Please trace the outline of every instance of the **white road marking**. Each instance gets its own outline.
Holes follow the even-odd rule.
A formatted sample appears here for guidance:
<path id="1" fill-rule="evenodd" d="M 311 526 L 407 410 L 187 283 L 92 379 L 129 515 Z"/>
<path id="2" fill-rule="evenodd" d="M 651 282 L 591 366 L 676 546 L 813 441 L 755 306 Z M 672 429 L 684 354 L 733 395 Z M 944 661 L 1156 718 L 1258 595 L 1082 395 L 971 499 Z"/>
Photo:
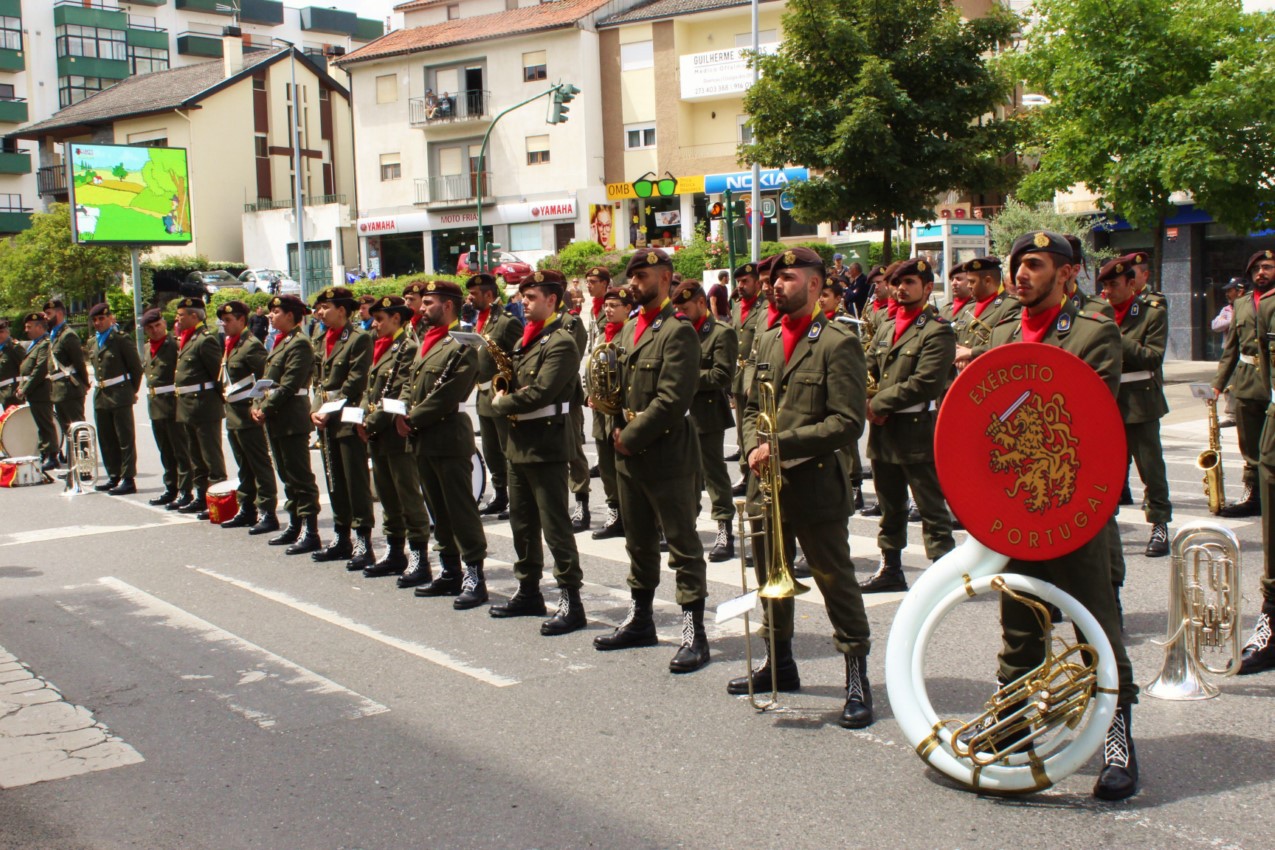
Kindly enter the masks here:
<path id="1" fill-rule="evenodd" d="M 442 651 L 417 642 L 392 636 L 333 611 L 298 599 L 288 594 L 272 590 L 204 568 L 188 565 L 190 569 L 287 607 L 332 625 L 392 647 L 409 654 L 496 687 L 506 687 L 519 684 L 519 680 L 505 676 L 484 668 L 469 664 Z"/>
<path id="2" fill-rule="evenodd" d="M 167 522 L 124 525 L 79 525 L 23 531 L 0 535 L 0 547 L 38 543 L 48 543 L 61 540 L 129 531 L 133 531 L 170 526 L 179 523 Z"/>

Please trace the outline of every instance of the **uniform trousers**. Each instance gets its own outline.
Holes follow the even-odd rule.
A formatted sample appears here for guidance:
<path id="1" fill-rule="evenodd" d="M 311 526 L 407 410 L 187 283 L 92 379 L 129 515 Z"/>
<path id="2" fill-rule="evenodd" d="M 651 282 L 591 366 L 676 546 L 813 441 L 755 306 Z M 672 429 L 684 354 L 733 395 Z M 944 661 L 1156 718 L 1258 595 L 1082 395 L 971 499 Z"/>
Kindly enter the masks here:
<path id="1" fill-rule="evenodd" d="M 227 479 L 222 443 L 222 419 L 195 423 L 179 422 L 179 427 L 189 455 L 192 473 L 192 483 L 198 492 L 206 492 L 210 484 L 218 483 Z"/>
<path id="2" fill-rule="evenodd" d="M 1268 408 L 1262 433 L 1259 470 L 1260 479 L 1261 511 L 1264 564 L 1263 578 L 1261 582 L 1264 597 L 1267 602 L 1275 603 L 1275 559 L 1271 555 L 1271 548 L 1275 543 L 1275 469 L 1275 403 Z"/>
<path id="3" fill-rule="evenodd" d="M 260 513 L 275 513 L 277 502 L 277 487 L 275 471 L 271 460 L 265 429 L 260 426 L 227 430 L 227 436 L 238 470 L 239 485 L 237 491 L 238 504 L 243 508 L 254 504 Z"/>
<path id="4" fill-rule="evenodd" d="M 567 467 L 560 462 L 541 463 L 510 463 L 508 471 L 511 531 L 516 555 L 514 573 L 519 582 L 539 582 L 544 572 L 543 539 L 554 559 L 553 572 L 559 588 L 581 588 L 583 575 L 569 512 Z"/>
<path id="5" fill-rule="evenodd" d="M 1136 466 L 1144 486 L 1143 509 L 1146 520 L 1151 523 L 1167 523 L 1172 521 L 1172 506 L 1170 501 L 1166 467 L 1160 435 L 1160 424 L 1158 420 L 1139 423 L 1124 423 L 1128 455 Z"/>
<path id="6" fill-rule="evenodd" d="M 179 426 L 175 418 L 151 419 L 152 434 L 160 457 L 162 472 L 162 480 L 166 491 L 188 493 L 192 488 L 192 473 L 189 452 Z"/>
<path id="7" fill-rule="evenodd" d="M 29 402 L 29 407 L 36 425 L 37 429 L 39 451 L 42 457 L 55 457 L 60 450 L 56 417 L 53 402 Z"/>
<path id="8" fill-rule="evenodd" d="M 697 494 L 707 488 L 711 505 L 711 518 L 715 521 L 733 521 L 735 513 L 730 479 L 724 452 L 724 444 L 725 430 L 698 433 L 701 458 L 701 466 L 697 490 Z"/>
<path id="9" fill-rule="evenodd" d="M 504 490 L 507 486 L 507 464 L 505 451 L 509 430 L 509 420 L 503 416 L 490 416 L 478 415 L 481 444 L 481 448 L 493 489 Z"/>
<path id="10" fill-rule="evenodd" d="M 655 590 L 660 582 L 661 558 L 659 543 L 661 527 L 669 547 L 669 566 L 676 571 L 676 601 L 683 606 L 694 603 L 707 597 L 706 570 L 702 544 L 696 528 L 698 496 L 695 471 L 690 471 L 656 480 L 634 479 L 621 468 L 617 477 L 621 517 L 625 528 L 626 550 L 630 559 L 629 587 L 636 590 Z"/>
<path id="11" fill-rule="evenodd" d="M 487 541 L 473 493 L 472 470 L 473 465 L 472 456 L 457 457 L 428 455 L 415 448 L 415 456 L 426 505 L 434 523 L 434 536 L 443 564 L 454 563 L 457 555 L 462 556 L 466 564 L 480 564 L 487 556 Z"/>
<path id="12" fill-rule="evenodd" d="M 950 515 L 940 488 L 935 466 L 933 461 L 901 464 L 872 460 L 873 482 L 881 512 L 877 546 L 881 551 L 901 552 L 907 544 L 908 491 L 910 487 L 922 520 L 923 538 L 927 557 L 933 562 L 955 548 Z"/>
<path id="13" fill-rule="evenodd" d="M 365 444 L 355 433 L 333 439 L 328 433 L 320 432 L 323 458 L 328 475 L 329 492 L 334 525 L 338 527 L 372 529 L 374 521 L 368 465 L 368 452 Z"/>
<path id="14" fill-rule="evenodd" d="M 1260 462 L 1263 428 L 1266 418 L 1267 404 L 1266 400 L 1253 400 L 1239 398 L 1235 399 L 1235 419 L 1238 445 L 1244 459 L 1243 484 L 1256 489 L 1259 483 L 1258 469 Z"/>
<path id="15" fill-rule="evenodd" d="M 136 464 L 137 458 L 133 407 L 94 408 L 97 437 L 104 467 L 110 479 L 131 479 L 136 477 Z"/>
<path id="16" fill-rule="evenodd" d="M 85 396 L 82 392 L 67 399 L 53 403 L 53 410 L 64 436 L 68 433 L 70 424 L 79 421 L 85 421 Z"/>
<path id="17" fill-rule="evenodd" d="M 378 449 L 378 441 L 371 441 L 369 445 L 376 491 L 382 506 L 384 532 L 387 537 L 408 539 L 412 544 L 426 545 L 429 539 L 430 523 L 421 487 L 418 468 L 410 450 L 390 452 Z"/>
<path id="18" fill-rule="evenodd" d="M 275 466 L 284 485 L 285 509 L 290 515 L 300 518 L 318 515 L 320 493 L 311 467 L 309 453 L 310 431 L 283 435 L 274 433 L 267 423 L 266 432 Z"/>
<path id="19" fill-rule="evenodd" d="M 590 485 L 589 465 L 584 450 L 584 404 L 573 401 L 570 407 L 570 437 L 572 441 L 573 452 L 569 464 L 569 475 L 570 491 L 574 494 L 588 496 Z"/>
<path id="20" fill-rule="evenodd" d="M 616 457 L 614 445 L 609 438 L 595 438 L 595 445 L 597 452 L 599 473 L 607 506 L 618 510 L 619 502 L 617 476 Z M 605 433 L 606 429 L 605 423 L 600 430 L 595 427 L 595 433 Z M 595 412 L 595 418 L 601 415 Z"/>

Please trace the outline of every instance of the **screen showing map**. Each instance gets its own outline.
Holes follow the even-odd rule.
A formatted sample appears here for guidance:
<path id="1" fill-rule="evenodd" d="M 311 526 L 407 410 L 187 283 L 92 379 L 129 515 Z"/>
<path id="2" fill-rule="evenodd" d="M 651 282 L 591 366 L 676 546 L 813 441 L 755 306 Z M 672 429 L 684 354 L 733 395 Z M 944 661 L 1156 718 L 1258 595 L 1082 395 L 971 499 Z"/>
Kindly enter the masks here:
<path id="1" fill-rule="evenodd" d="M 67 143 L 65 160 L 68 164 L 73 237 L 77 244 L 120 244 L 139 245 L 188 244 L 193 240 L 186 149 L 175 148 Z"/>

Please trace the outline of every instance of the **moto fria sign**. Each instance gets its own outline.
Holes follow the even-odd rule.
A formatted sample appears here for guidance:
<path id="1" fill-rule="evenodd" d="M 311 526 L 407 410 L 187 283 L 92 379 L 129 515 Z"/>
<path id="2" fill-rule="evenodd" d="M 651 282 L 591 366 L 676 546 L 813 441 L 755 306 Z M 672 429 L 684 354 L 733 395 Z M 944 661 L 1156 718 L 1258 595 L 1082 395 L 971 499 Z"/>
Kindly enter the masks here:
<path id="1" fill-rule="evenodd" d="M 753 80 L 753 71 L 748 65 L 746 55 L 752 51 L 750 46 L 683 55 L 680 58 L 680 73 L 681 99 L 685 101 L 707 100 L 740 95 L 748 90 Z M 778 43 L 760 45 L 759 52 L 764 55 L 776 53 L 779 47 Z"/>

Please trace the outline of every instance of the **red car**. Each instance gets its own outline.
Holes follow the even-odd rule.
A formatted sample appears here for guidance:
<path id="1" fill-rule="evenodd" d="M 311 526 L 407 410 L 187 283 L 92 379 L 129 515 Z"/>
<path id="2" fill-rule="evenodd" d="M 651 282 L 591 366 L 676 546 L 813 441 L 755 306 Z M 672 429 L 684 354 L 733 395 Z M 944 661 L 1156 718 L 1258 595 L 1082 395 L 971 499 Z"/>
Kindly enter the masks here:
<path id="1" fill-rule="evenodd" d="M 508 285 L 517 286 L 534 271 L 533 267 L 516 256 L 507 252 L 500 252 L 499 257 L 500 263 L 490 272 L 496 276 L 503 278 Z M 457 269 L 457 275 L 467 276 L 476 273 L 476 257 L 475 252 L 467 252 L 459 257 Z"/>

